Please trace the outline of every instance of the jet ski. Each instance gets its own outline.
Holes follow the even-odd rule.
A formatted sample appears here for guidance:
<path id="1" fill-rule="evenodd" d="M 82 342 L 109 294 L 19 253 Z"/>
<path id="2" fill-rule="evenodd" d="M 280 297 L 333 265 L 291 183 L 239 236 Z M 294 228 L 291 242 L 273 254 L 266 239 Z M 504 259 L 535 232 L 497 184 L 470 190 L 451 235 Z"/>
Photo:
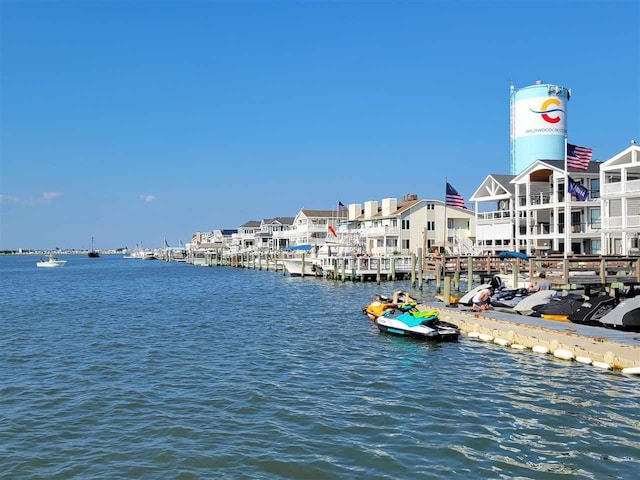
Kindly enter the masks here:
<path id="1" fill-rule="evenodd" d="M 532 307 L 533 312 L 531 316 L 536 317 L 540 317 L 552 320 L 569 321 L 568 317 L 578 309 L 584 302 L 584 295 L 570 293 L 564 296 L 553 296 L 548 303 Z"/>
<path id="2" fill-rule="evenodd" d="M 605 294 L 590 297 L 572 313 L 568 317 L 569 321 L 576 323 L 597 326 L 601 326 L 602 325 L 599 320 L 614 309 L 618 303 L 618 300 L 614 297 Z"/>
<path id="3" fill-rule="evenodd" d="M 599 322 L 606 327 L 632 331 L 640 332 L 640 296 L 635 296 L 631 298 L 622 299 L 618 305 L 608 313 L 600 318 Z"/>
<path id="4" fill-rule="evenodd" d="M 529 293 L 526 288 L 519 288 L 515 289 L 502 290 L 495 293 L 491 300 L 491 305 L 494 307 L 500 307 L 508 309 L 512 309 L 526 297 Z"/>
<path id="5" fill-rule="evenodd" d="M 513 311 L 522 315 L 531 315 L 534 311 L 534 307 L 544 305 L 550 302 L 551 298 L 556 296 L 558 292 L 554 290 L 542 290 L 533 293 L 521 298 L 523 299 L 513 307 Z"/>
<path id="6" fill-rule="evenodd" d="M 489 283 L 485 283 L 473 288 L 467 292 L 461 297 L 459 298 L 457 304 L 465 306 L 471 306 L 473 297 L 480 291 L 489 288 L 493 288 L 495 292 L 502 290 L 505 286 L 501 279 L 498 275 L 494 275 L 491 279 Z"/>
<path id="7" fill-rule="evenodd" d="M 416 306 L 418 302 L 406 292 L 402 291 L 395 291 L 392 298 L 381 295 L 376 295 L 370 304 L 362 308 L 363 313 L 365 313 L 371 321 L 375 321 L 376 318 L 382 315 L 387 311 L 395 308 L 399 308 L 403 310 L 407 310 Z"/>
<path id="8" fill-rule="evenodd" d="M 406 311 L 402 309 L 393 309 L 387 311 L 382 315 L 376 318 L 375 322 L 380 332 L 422 340 L 437 341 L 457 341 L 459 337 L 460 333 L 459 329 L 454 325 L 447 322 L 440 321 L 437 312 L 433 310 L 427 311 Z"/>

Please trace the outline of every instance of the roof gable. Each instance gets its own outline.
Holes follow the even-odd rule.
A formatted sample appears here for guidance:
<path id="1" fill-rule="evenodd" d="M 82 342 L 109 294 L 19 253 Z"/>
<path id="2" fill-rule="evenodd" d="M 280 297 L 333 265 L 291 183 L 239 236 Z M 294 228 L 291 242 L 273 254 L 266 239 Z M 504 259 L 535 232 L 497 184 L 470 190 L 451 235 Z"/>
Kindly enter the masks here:
<path id="1" fill-rule="evenodd" d="M 470 201 L 477 201 L 483 199 L 489 199 L 494 200 L 512 197 L 515 192 L 515 186 L 509 182 L 515 178 L 515 175 L 489 174 L 475 192 L 470 196 Z"/>

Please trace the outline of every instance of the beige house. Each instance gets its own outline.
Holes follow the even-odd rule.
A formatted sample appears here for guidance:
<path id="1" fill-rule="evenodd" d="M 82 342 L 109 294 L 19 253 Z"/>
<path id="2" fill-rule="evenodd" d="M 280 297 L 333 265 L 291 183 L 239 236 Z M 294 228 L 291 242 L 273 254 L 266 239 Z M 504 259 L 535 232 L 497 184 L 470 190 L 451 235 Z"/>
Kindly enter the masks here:
<path id="1" fill-rule="evenodd" d="M 357 233 L 364 253 L 371 255 L 410 254 L 421 251 L 425 254 L 441 247 L 451 253 L 467 254 L 472 253 L 475 234 L 475 217 L 472 211 L 446 206 L 443 201 L 418 199 L 416 194 L 406 194 L 400 202 L 395 198 L 383 198 L 380 203 L 374 200 L 365 202 L 363 207 L 359 204 L 349 204 L 347 219 L 341 223 L 340 232 Z"/>

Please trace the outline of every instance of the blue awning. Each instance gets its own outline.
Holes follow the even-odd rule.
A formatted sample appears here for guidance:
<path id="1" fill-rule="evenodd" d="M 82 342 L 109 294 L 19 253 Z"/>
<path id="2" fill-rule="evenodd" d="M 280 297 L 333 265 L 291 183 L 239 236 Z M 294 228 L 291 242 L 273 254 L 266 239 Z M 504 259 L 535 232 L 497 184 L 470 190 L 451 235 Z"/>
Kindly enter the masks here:
<path id="1" fill-rule="evenodd" d="M 311 244 L 302 244 L 304 245 L 300 245 L 288 247 L 283 249 L 285 251 L 306 251 L 311 250 L 312 246 Z"/>

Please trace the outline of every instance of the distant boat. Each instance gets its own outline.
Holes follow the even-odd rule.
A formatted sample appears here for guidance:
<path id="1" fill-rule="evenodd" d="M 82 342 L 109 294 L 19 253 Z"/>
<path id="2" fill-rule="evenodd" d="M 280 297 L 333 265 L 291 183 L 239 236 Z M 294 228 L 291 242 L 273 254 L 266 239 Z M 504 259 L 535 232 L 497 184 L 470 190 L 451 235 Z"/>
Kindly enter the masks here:
<path id="1" fill-rule="evenodd" d="M 91 258 L 97 258 L 100 256 L 98 252 L 94 249 L 94 239 L 92 236 L 92 245 L 91 249 L 88 253 L 88 257 Z"/>
<path id="2" fill-rule="evenodd" d="M 153 251 L 143 251 L 142 256 L 141 258 L 144 260 L 157 260 L 158 258 Z"/>
<path id="3" fill-rule="evenodd" d="M 47 260 L 45 261 L 42 257 L 41 260 L 35 265 L 38 267 L 44 267 L 51 268 L 60 267 L 64 266 L 67 262 L 66 260 L 59 260 L 53 255 L 49 255 Z"/>

